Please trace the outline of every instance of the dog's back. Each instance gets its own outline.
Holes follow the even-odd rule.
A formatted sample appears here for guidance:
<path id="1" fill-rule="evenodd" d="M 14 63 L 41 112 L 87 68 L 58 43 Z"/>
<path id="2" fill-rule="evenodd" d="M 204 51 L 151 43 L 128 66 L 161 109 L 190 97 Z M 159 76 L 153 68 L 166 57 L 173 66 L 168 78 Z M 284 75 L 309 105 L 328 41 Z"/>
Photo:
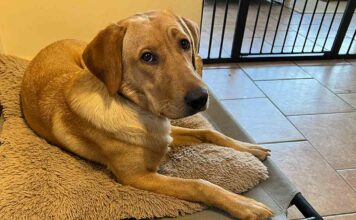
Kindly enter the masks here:
<path id="1" fill-rule="evenodd" d="M 59 105 L 65 105 L 65 101 L 63 96 L 64 92 L 60 90 L 67 89 L 63 86 L 68 81 L 79 75 L 83 70 L 81 63 L 81 55 L 86 45 L 85 43 L 74 40 L 63 40 L 53 43 L 42 50 L 37 55 L 30 63 L 24 75 L 23 80 L 21 93 L 22 109 L 27 122 L 39 135 L 54 143 L 56 142 L 50 131 L 51 131 L 50 125 L 52 124 L 53 108 Z M 59 88 L 55 90 L 50 88 Z"/>

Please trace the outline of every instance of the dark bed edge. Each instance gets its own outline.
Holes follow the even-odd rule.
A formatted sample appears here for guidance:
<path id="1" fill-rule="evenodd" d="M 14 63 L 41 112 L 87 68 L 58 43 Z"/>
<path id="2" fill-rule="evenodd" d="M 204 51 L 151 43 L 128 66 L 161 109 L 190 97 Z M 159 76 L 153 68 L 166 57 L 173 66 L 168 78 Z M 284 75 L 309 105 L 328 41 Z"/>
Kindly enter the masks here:
<path id="1" fill-rule="evenodd" d="M 302 194 L 303 193 L 297 193 L 292 200 L 291 205 L 295 205 L 297 209 L 301 212 L 306 219 L 311 220 L 319 220 L 323 219 L 319 214 L 305 198 Z"/>

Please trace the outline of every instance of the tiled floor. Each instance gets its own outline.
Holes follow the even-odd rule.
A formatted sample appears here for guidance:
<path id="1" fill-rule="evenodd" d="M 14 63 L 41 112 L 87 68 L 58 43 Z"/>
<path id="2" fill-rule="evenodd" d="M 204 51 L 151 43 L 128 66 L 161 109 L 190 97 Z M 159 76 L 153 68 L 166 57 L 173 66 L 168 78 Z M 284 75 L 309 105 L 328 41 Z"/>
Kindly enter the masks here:
<path id="1" fill-rule="evenodd" d="M 336 60 L 332 61 L 321 61 L 250 63 L 242 63 L 231 65 L 205 66 L 203 78 L 213 92 L 221 99 L 224 106 L 241 124 L 241 125 L 256 142 L 264 145 L 272 150 L 272 158 L 283 171 L 296 185 L 310 202 L 325 219 L 340 220 L 356 219 L 356 60 Z M 294 208 L 290 208 L 289 213 L 290 219 L 297 219 L 303 216 Z"/>
<path id="2" fill-rule="evenodd" d="M 337 13 L 334 15 L 336 4 L 331 1 L 324 16 L 325 2 L 319 1 L 317 8 L 317 13 L 313 15 L 309 9 L 304 15 L 297 11 L 292 12 L 290 8 L 281 6 L 280 4 L 273 4 L 271 8 L 269 1 L 262 1 L 259 7 L 259 0 L 251 0 L 248 13 L 241 53 L 268 53 L 293 52 L 302 52 L 319 52 L 331 49 L 343 15 L 344 7 L 339 6 Z M 229 1 L 226 20 L 226 28 L 223 29 L 226 1 L 217 1 L 214 23 L 212 21 L 214 0 L 206 0 L 203 14 L 202 23 L 201 54 L 204 58 L 208 57 L 213 58 L 219 57 L 219 53 L 213 51 L 208 55 L 208 50 L 210 38 L 210 33 L 212 33 L 212 48 L 220 48 L 220 43 L 222 47 L 221 57 L 230 57 L 235 28 L 238 6 L 236 1 Z M 356 39 L 352 39 L 356 25 L 356 16 L 353 16 L 351 25 L 348 30 L 340 51 L 343 53 L 347 52 L 351 42 L 350 53 L 356 53 Z M 224 38 L 221 37 L 224 32 Z M 268 16 L 270 8 L 270 16 Z"/>

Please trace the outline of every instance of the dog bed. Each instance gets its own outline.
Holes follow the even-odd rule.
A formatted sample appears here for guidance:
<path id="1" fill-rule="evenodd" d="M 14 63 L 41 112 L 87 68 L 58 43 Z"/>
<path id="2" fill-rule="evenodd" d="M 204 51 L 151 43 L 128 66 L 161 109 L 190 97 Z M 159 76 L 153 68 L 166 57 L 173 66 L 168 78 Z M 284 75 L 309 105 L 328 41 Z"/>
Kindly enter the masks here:
<path id="1" fill-rule="evenodd" d="M 21 114 L 19 94 L 22 76 L 28 61 L 14 57 L 0 55 L 0 102 L 3 107 L 3 116 L 4 120 L 0 137 L 1 142 L 0 151 L 0 219 L 21 219 L 25 218 L 54 219 L 115 219 L 134 218 L 138 219 L 160 217 L 174 217 L 200 211 L 206 208 L 203 204 L 190 202 L 159 194 L 148 192 L 119 184 L 109 170 L 102 166 L 78 157 L 55 146 L 49 144 L 43 139 L 35 135 L 25 122 Z M 169 152 L 161 165 L 159 172 L 167 175 L 188 178 L 202 178 L 234 192 L 239 193 L 245 192 L 268 178 L 267 169 L 258 159 L 248 153 L 238 152 L 231 149 L 208 144 L 200 144 L 194 147 L 188 146 L 178 146 Z M 184 127 L 199 128 L 212 127 L 202 115 L 197 115 L 171 123 Z"/>

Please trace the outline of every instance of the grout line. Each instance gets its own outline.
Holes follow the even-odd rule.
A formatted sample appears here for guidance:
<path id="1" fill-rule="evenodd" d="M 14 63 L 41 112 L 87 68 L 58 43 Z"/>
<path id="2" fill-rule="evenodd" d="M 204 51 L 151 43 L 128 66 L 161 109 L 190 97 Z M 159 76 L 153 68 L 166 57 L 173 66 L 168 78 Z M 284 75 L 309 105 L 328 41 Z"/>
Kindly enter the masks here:
<path id="1" fill-rule="evenodd" d="M 258 85 L 255 81 L 253 81 L 251 77 L 247 74 L 245 70 L 242 69 L 242 70 L 247 76 L 255 85 L 266 97 L 275 107 L 285 118 L 299 133 L 306 141 L 307 139 L 303 133 L 293 124 L 281 110 L 267 95 Z"/>
<path id="2" fill-rule="evenodd" d="M 321 217 L 329 217 L 338 216 L 345 215 L 356 214 L 356 212 L 354 211 L 350 212 L 340 213 L 328 215 L 324 215 Z"/>
<path id="3" fill-rule="evenodd" d="M 355 92 L 346 93 L 348 92 L 335 93 L 335 94 L 340 95 L 355 94 L 356 94 L 356 90 Z"/>
<path id="4" fill-rule="evenodd" d="M 323 115 L 332 114 L 336 114 L 351 113 L 355 113 L 356 111 L 354 110 L 350 110 L 352 111 L 336 112 L 326 112 L 322 113 L 324 112 L 316 113 L 308 113 L 296 114 L 286 115 L 286 117 L 290 117 L 305 116 Z"/>
<path id="5" fill-rule="evenodd" d="M 267 99 L 267 97 L 247 97 L 245 98 L 227 98 L 223 99 L 225 98 L 221 99 L 217 99 L 220 101 L 228 101 L 237 100 L 241 100 L 256 99 Z"/>
<path id="6" fill-rule="evenodd" d="M 339 95 L 352 94 L 356 94 L 356 93 L 335 93 L 336 97 L 337 96 L 346 103 L 350 105 L 350 106 L 356 110 L 356 105 L 355 107 L 350 103 Z"/>
<path id="7" fill-rule="evenodd" d="M 307 78 L 308 77 L 304 77 L 300 78 L 290 78 L 274 79 L 267 79 L 255 80 L 253 81 L 262 82 L 268 81 L 266 82 L 271 81 L 280 81 L 295 80 L 303 80 L 314 79 L 313 77 Z"/>
<path id="8" fill-rule="evenodd" d="M 321 86 L 326 89 L 333 94 L 342 102 L 353 109 L 356 109 L 348 103 L 337 95 L 337 93 L 333 92 L 330 88 L 325 85 L 311 74 L 309 73 L 301 67 L 302 70 L 306 73 L 312 77 L 312 78 L 309 79 L 313 79 L 321 85 L 319 86 Z M 319 67 L 322 65 L 318 65 Z M 265 95 L 267 96 L 266 93 Z M 297 78 L 296 80 L 298 80 Z"/>
<path id="9" fill-rule="evenodd" d="M 353 188 L 336 170 L 330 163 L 323 155 L 314 145 L 310 140 L 306 138 L 306 137 L 294 124 L 278 107 L 266 94 L 250 77 L 247 73 L 243 70 L 247 76 L 248 77 L 249 77 L 267 98 L 284 116 L 290 123 L 303 137 L 304 138 L 308 141 L 311 146 L 319 155 L 323 161 L 327 163 L 330 167 L 332 169 L 333 169 L 337 176 L 338 175 L 340 179 L 341 177 L 341 181 L 345 182 L 350 188 L 352 191 L 353 189 Z M 283 143 L 285 142 L 280 142 Z"/>
<path id="10" fill-rule="evenodd" d="M 353 168 L 349 168 L 337 169 L 334 170 L 338 171 L 344 171 L 347 170 L 345 171 L 350 170 L 356 170 L 356 167 L 351 167 Z"/>
<path id="11" fill-rule="evenodd" d="M 307 139 L 309 143 L 319 155 L 323 161 L 327 163 L 330 167 L 336 174 L 341 180 L 342 181 L 348 186 L 349 186 L 352 191 L 354 191 L 354 189 L 342 175 L 338 172 L 337 171 L 327 159 L 318 149 L 319 148 L 316 148 L 312 142 Z"/>
<path id="12" fill-rule="evenodd" d="M 292 140 L 282 141 L 270 142 L 266 142 L 256 143 L 260 145 L 273 144 L 280 144 L 287 143 L 302 142 L 310 142 L 306 139 L 302 139 L 298 140 Z"/>
<path id="13" fill-rule="evenodd" d="M 345 181 L 347 185 L 349 185 L 352 190 L 356 192 L 356 188 L 348 181 L 337 171 L 348 170 L 355 170 L 355 168 L 347 168 L 345 169 L 335 169 L 335 170 L 338 176 L 339 175 L 344 181 L 344 183 Z"/>

